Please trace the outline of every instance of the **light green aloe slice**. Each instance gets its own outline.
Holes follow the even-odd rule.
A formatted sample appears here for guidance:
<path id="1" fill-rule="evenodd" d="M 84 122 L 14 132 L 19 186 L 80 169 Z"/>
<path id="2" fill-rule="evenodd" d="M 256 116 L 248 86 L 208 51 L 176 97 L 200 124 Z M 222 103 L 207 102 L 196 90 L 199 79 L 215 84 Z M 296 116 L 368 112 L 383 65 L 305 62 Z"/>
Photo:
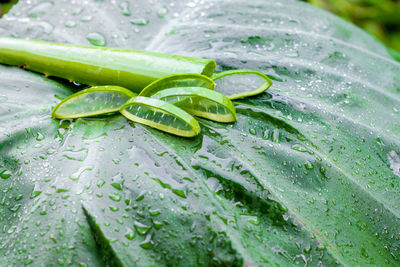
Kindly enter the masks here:
<path id="1" fill-rule="evenodd" d="M 193 137 L 200 133 L 200 127 L 196 119 L 180 108 L 164 101 L 141 96 L 139 96 L 129 100 L 128 102 L 121 107 L 120 112 L 127 118 L 135 122 L 141 123 L 157 129 L 163 131 L 176 135 L 186 137 Z"/>
<path id="2" fill-rule="evenodd" d="M 232 100 L 245 97 L 256 95 L 261 93 L 265 91 L 272 85 L 272 81 L 265 75 L 259 72 L 251 70 L 230 70 L 228 71 L 220 72 L 212 77 L 216 85 L 215 91 L 219 92 L 225 95 Z"/>
<path id="3" fill-rule="evenodd" d="M 70 119 L 100 115 L 119 111 L 122 105 L 127 102 L 131 98 L 137 95 L 136 94 L 125 88 L 117 86 L 96 86 L 78 92 L 66 98 L 56 105 L 52 112 L 52 117 L 60 119 Z"/>
<path id="4" fill-rule="evenodd" d="M 159 91 L 170 88 L 177 87 L 204 87 L 210 89 L 214 89 L 215 85 L 214 81 L 208 77 L 203 75 L 197 74 L 192 74 L 188 73 L 190 74 L 185 74 L 169 75 L 159 79 L 153 82 L 146 87 L 140 92 L 139 96 L 146 96 L 148 97 L 153 95 Z"/>
<path id="5" fill-rule="evenodd" d="M 235 108 L 231 100 L 222 94 L 202 87 L 182 87 L 178 88 L 172 88 L 163 90 L 158 92 L 154 95 L 152 97 L 171 103 L 181 108 L 191 114 L 218 122 L 233 122 L 237 120 Z"/>

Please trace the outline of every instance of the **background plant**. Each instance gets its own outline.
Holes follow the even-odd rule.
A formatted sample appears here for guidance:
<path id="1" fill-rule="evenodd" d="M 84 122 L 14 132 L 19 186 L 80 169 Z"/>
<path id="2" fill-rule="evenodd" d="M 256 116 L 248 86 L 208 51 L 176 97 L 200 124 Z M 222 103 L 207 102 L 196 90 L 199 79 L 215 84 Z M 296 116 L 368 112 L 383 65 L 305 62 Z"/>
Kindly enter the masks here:
<path id="1" fill-rule="evenodd" d="M 400 1 L 396 0 L 305 0 L 314 5 L 327 10 L 342 17 L 343 18 L 361 27 L 376 37 L 390 47 L 399 51 L 400 51 Z"/>

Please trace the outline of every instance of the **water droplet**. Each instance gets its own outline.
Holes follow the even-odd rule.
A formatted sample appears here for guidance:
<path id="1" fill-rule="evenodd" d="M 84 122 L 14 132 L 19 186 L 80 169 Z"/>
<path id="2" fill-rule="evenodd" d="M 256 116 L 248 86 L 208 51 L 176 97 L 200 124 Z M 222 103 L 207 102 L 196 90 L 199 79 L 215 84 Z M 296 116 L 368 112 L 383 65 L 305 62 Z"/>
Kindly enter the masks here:
<path id="1" fill-rule="evenodd" d="M 146 192 L 144 191 L 142 191 L 137 197 L 135 200 L 135 201 L 139 201 L 143 200 Z"/>
<path id="2" fill-rule="evenodd" d="M 149 210 L 149 212 L 151 216 L 156 216 L 160 214 L 161 214 L 160 209 L 153 209 Z"/>
<path id="3" fill-rule="evenodd" d="M 121 200 L 121 196 L 116 194 L 110 194 L 109 197 L 111 200 L 118 202 Z"/>
<path id="4" fill-rule="evenodd" d="M 166 8 L 161 8 L 157 13 L 158 18 L 164 18 L 168 11 Z"/>
<path id="5" fill-rule="evenodd" d="M 119 208 L 114 206 L 109 206 L 109 209 L 114 212 L 120 211 L 119 210 Z"/>
<path id="6" fill-rule="evenodd" d="M 388 160 L 390 164 L 390 168 L 392 169 L 394 175 L 400 177 L 400 156 L 394 151 L 390 151 L 387 155 Z"/>
<path id="7" fill-rule="evenodd" d="M 105 183 L 105 181 L 104 180 L 100 180 L 97 184 L 98 188 L 101 188 Z"/>
<path id="8" fill-rule="evenodd" d="M 41 141 L 45 139 L 45 136 L 39 132 L 38 132 L 36 136 L 36 140 L 39 141 Z"/>
<path id="9" fill-rule="evenodd" d="M 86 38 L 90 43 L 96 46 L 104 46 L 106 45 L 106 41 L 105 37 L 101 34 L 97 32 L 92 32 L 87 35 Z"/>
<path id="10" fill-rule="evenodd" d="M 74 9 L 73 8 L 72 15 L 74 15 L 75 16 L 81 14 L 84 9 L 83 7 L 78 7 Z"/>
<path id="11" fill-rule="evenodd" d="M 29 17 L 33 18 L 37 18 L 45 15 L 47 12 L 54 4 L 52 1 L 44 1 L 34 6 L 29 10 L 28 15 Z"/>
<path id="12" fill-rule="evenodd" d="M 308 150 L 306 148 L 299 144 L 294 144 L 291 148 L 294 150 L 301 152 L 307 152 Z"/>
<path id="13" fill-rule="evenodd" d="M 73 28 L 76 27 L 77 23 L 74 21 L 68 21 L 65 23 L 65 27 L 69 28 Z"/>
<path id="14" fill-rule="evenodd" d="M 92 16 L 85 16 L 83 17 L 82 17 L 80 21 L 85 23 L 91 21 L 92 20 Z"/>
<path id="15" fill-rule="evenodd" d="M 9 207 L 9 210 L 13 212 L 19 211 L 18 210 L 21 206 L 21 204 L 16 204 L 15 206 L 11 207 Z"/>
<path id="16" fill-rule="evenodd" d="M 131 14 L 129 5 L 130 5 L 128 1 L 123 1 L 125 2 L 122 2 L 119 6 L 121 9 L 124 16 L 130 16 Z"/>
<path id="17" fill-rule="evenodd" d="M 135 18 L 137 19 L 132 19 L 130 22 L 131 24 L 140 26 L 144 26 L 148 24 L 149 24 L 149 20 L 142 18 Z"/>
<path id="18" fill-rule="evenodd" d="M 160 179 L 156 178 L 152 178 L 153 180 L 158 182 L 163 188 L 167 188 L 169 189 L 175 194 L 183 198 L 187 198 L 186 193 L 183 189 L 181 189 L 173 188 L 171 185 L 164 182 Z"/>
<path id="19" fill-rule="evenodd" d="M 132 240 L 134 239 L 136 235 L 136 231 L 131 230 L 133 229 L 127 228 L 127 230 L 124 236 L 128 239 L 131 240 Z"/>
<path id="20" fill-rule="evenodd" d="M 89 166 L 85 166 L 80 168 L 78 168 L 80 169 L 69 177 L 69 178 L 74 181 L 78 180 L 85 171 L 91 171 L 93 168 Z"/>
<path id="21" fill-rule="evenodd" d="M 54 29 L 54 25 L 53 25 L 48 22 L 44 21 L 42 21 L 35 23 L 30 23 L 36 26 L 41 28 L 42 29 L 44 33 L 48 34 L 52 33 Z"/>
<path id="22" fill-rule="evenodd" d="M 38 196 L 42 193 L 42 191 L 38 185 L 36 184 L 31 194 L 30 198 L 32 199 Z"/>
<path id="23" fill-rule="evenodd" d="M 260 221 L 258 217 L 258 216 L 242 215 L 241 214 L 241 218 L 242 218 L 246 220 L 252 224 L 257 225 L 261 224 L 260 223 Z"/>
<path id="24" fill-rule="evenodd" d="M 13 233 L 13 231 L 14 233 L 17 228 L 16 226 L 13 226 L 11 227 L 10 228 L 7 232 L 9 234 Z"/>
<path id="25" fill-rule="evenodd" d="M 7 170 L 4 170 L 0 172 L 0 177 L 3 179 L 7 179 L 11 177 L 12 176 L 11 172 Z"/>
<path id="26" fill-rule="evenodd" d="M 147 249 L 151 249 L 153 245 L 153 241 L 151 240 L 152 236 L 151 234 L 148 234 L 144 240 L 145 241 L 143 241 L 139 244 L 142 248 Z"/>
<path id="27" fill-rule="evenodd" d="M 306 169 L 310 170 L 314 168 L 314 165 L 311 163 L 307 161 L 304 165 Z"/>
<path id="28" fill-rule="evenodd" d="M 88 155 L 88 149 L 86 148 L 81 148 L 77 149 L 73 148 L 67 148 L 64 152 L 63 157 L 65 157 L 70 160 L 80 161 L 81 162 L 85 160 Z"/>
<path id="29" fill-rule="evenodd" d="M 134 225 L 139 234 L 144 235 L 151 229 L 151 226 L 146 225 L 141 223 L 137 221 L 136 222 L 135 220 Z"/>
<path id="30" fill-rule="evenodd" d="M 275 143 L 279 143 L 280 141 L 280 133 L 278 129 L 274 129 L 272 133 L 272 141 Z"/>

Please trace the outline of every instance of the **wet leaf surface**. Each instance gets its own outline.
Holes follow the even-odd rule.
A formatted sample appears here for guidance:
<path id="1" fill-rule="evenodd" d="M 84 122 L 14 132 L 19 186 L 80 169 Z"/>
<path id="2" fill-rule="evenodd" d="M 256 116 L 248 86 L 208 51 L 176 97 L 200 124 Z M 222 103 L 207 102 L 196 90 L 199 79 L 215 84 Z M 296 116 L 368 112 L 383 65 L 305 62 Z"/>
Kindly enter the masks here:
<path id="1" fill-rule="evenodd" d="M 400 123 L 400 65 L 391 59 L 382 45 L 360 30 L 331 15 L 300 2 L 286 0 L 272 1 L 112 1 L 22 1 L 0 21 L 0 35 L 71 43 L 130 48 L 216 59 L 219 70 L 238 69 L 254 69 L 270 76 L 275 82 L 268 91 L 260 95 L 236 102 L 238 121 L 230 125 L 201 120 L 202 133 L 194 139 L 183 139 L 128 121 L 120 115 L 99 119 L 55 120 L 50 117 L 51 108 L 77 89 L 65 83 L 14 67 L 0 66 L 0 265 L 110 265 L 238 265 L 361 265 L 395 266 L 400 264 Z"/>

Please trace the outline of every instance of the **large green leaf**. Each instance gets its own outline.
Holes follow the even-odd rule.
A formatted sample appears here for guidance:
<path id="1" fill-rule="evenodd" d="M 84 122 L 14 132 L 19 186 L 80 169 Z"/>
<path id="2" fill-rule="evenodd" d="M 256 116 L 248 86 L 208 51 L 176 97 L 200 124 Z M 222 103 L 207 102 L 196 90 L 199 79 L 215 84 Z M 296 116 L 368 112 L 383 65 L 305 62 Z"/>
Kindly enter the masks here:
<path id="1" fill-rule="evenodd" d="M 32 1 L 22 1 L 0 21 L 0 35 L 13 36 L 79 44 L 93 44 L 155 51 L 217 59 L 219 70 L 242 68 L 259 70 L 276 80 L 267 93 L 237 102 L 238 123 L 229 125 L 200 120 L 203 132 L 195 139 L 182 139 L 126 120 L 120 115 L 107 118 L 58 121 L 50 117 L 51 107 L 76 90 L 75 86 L 14 67 L 0 66 L 0 266 L 41 265 L 165 265 L 191 266 L 204 265 L 360 265 L 399 266 L 400 260 L 400 65 L 390 58 L 385 47 L 364 32 L 335 17 L 301 2 L 286 0 L 247 1 L 243 0 L 185 1 Z"/>

